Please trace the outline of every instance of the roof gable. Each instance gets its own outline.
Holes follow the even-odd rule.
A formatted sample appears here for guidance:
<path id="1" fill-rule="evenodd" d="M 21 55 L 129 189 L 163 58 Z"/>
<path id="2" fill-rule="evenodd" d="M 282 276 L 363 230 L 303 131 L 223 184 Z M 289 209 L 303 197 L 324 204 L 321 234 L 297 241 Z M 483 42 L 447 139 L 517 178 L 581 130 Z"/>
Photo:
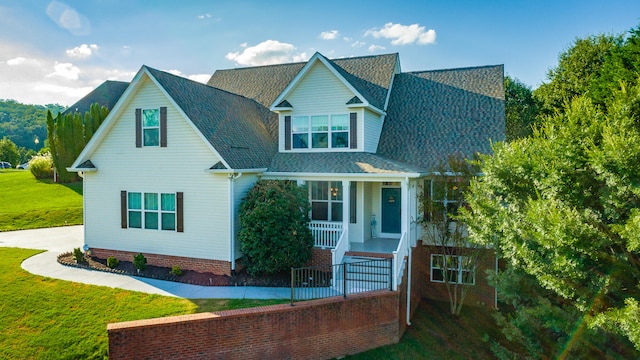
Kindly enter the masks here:
<path id="1" fill-rule="evenodd" d="M 92 104 L 97 103 L 111 110 L 129 85 L 127 82 L 115 81 L 111 81 L 107 80 L 101 84 L 88 94 L 72 105 L 67 108 L 63 113 L 64 114 L 76 112 L 83 113 L 87 112 Z"/>
<path id="2" fill-rule="evenodd" d="M 136 96 L 136 90 L 141 86 L 142 80 L 146 75 L 165 94 L 167 98 L 191 125 L 222 161 L 225 167 L 231 169 L 240 169 L 263 168 L 268 165 L 276 149 L 274 138 L 277 124 L 277 116 L 253 100 L 148 67 L 143 66 L 115 105 L 113 110 L 76 160 L 72 166 L 74 169 L 80 163 L 86 161 L 104 138 L 120 115 L 121 110 L 131 97 Z"/>

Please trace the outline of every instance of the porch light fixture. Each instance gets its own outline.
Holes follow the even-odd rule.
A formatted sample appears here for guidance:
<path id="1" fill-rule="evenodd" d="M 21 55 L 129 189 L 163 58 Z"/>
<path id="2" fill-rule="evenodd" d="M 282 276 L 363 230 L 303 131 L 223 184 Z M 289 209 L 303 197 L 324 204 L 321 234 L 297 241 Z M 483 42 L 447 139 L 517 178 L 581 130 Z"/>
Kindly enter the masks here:
<path id="1" fill-rule="evenodd" d="M 339 190 L 336 186 L 336 188 L 331 187 L 333 188 L 330 188 L 331 193 L 333 197 L 337 197 L 337 195 Z"/>

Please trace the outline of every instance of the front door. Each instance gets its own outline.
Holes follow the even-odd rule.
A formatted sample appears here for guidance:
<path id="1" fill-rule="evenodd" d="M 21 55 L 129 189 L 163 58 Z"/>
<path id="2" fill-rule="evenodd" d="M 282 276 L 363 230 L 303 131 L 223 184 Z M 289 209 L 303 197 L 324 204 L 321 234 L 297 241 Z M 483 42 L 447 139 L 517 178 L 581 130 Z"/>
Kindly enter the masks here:
<path id="1" fill-rule="evenodd" d="M 382 188 L 382 198 L 381 211 L 382 215 L 381 224 L 381 233 L 401 233 L 401 188 Z"/>

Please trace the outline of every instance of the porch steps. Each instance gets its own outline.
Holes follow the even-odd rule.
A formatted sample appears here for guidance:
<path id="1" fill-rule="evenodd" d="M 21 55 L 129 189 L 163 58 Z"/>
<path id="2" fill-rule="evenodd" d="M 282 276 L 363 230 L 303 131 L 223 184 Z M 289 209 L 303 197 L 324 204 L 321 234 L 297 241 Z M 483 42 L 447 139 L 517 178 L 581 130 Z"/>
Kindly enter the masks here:
<path id="1" fill-rule="evenodd" d="M 391 278 L 390 274 L 391 270 L 388 262 L 383 262 L 380 257 L 345 256 L 343 261 L 346 266 L 346 283 L 349 293 L 362 292 L 383 289 L 387 289 L 391 287 Z"/>

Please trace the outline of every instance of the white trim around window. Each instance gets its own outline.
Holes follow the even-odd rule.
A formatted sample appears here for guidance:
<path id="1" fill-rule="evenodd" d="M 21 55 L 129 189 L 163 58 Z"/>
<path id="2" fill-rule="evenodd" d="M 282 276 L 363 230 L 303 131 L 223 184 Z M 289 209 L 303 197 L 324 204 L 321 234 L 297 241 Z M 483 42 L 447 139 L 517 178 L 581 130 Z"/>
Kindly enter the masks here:
<path id="1" fill-rule="evenodd" d="M 460 284 L 475 285 L 475 268 L 469 267 L 469 257 L 465 256 L 435 254 L 431 254 L 430 265 L 430 278 L 431 282 L 441 283 L 445 283 L 445 273 L 448 273 L 449 283 L 452 284 Z"/>

